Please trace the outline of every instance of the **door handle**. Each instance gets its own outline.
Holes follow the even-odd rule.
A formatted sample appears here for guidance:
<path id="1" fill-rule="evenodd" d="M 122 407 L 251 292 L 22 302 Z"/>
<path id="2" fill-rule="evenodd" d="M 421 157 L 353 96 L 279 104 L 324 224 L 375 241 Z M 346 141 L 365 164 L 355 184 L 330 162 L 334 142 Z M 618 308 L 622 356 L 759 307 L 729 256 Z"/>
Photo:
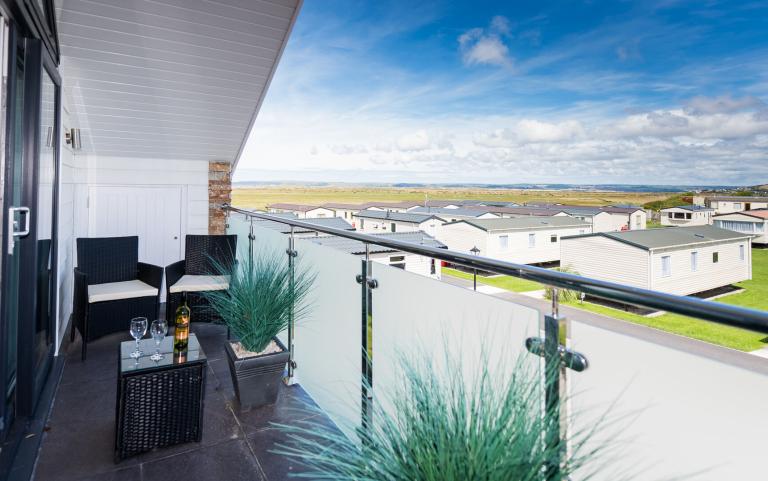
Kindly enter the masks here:
<path id="1" fill-rule="evenodd" d="M 24 237 L 28 235 L 30 231 L 30 218 L 31 216 L 29 207 L 10 207 L 8 210 L 8 254 L 12 255 L 14 251 L 15 241 L 15 237 Z M 20 217 L 23 218 L 23 228 L 20 230 L 16 230 L 17 223 L 15 218 L 18 211 Z"/>

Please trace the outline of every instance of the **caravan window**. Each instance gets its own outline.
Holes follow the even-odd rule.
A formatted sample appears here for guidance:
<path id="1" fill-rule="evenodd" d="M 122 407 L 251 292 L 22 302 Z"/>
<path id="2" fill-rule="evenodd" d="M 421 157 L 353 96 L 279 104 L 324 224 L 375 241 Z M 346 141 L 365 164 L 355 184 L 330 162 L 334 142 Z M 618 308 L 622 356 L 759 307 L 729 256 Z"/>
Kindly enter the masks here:
<path id="1" fill-rule="evenodd" d="M 662 269 L 661 273 L 662 277 L 667 277 L 671 276 L 671 257 L 669 256 L 662 256 L 661 259 L 661 265 Z"/>
<path id="2" fill-rule="evenodd" d="M 499 238 L 499 245 L 500 249 L 507 249 L 508 247 L 509 236 L 507 235 L 501 235 Z"/>
<path id="3" fill-rule="evenodd" d="M 534 233 L 530 233 L 528 236 L 528 242 L 529 248 L 534 248 L 536 243 L 536 234 Z"/>

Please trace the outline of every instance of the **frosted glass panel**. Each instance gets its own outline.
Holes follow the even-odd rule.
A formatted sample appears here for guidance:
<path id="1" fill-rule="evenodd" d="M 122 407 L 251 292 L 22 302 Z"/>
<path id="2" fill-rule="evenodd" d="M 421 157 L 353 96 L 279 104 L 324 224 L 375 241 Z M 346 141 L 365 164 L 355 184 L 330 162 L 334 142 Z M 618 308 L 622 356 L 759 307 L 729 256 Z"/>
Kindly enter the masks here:
<path id="1" fill-rule="evenodd" d="M 288 258 L 287 252 L 289 237 L 276 230 L 264 227 L 259 227 L 263 224 L 254 218 L 253 223 L 253 254 L 257 259 L 259 256 L 276 257 L 281 259 L 287 264 Z M 288 342 L 287 330 L 284 330 L 277 336 L 282 343 L 287 346 Z"/>
<path id="2" fill-rule="evenodd" d="M 309 315 L 297 325 L 295 340 L 296 377 L 304 389 L 347 435 L 352 436 L 360 421 L 362 331 L 361 322 L 361 287 L 356 281 L 356 276 L 361 273 L 362 263 L 359 257 L 328 247 L 317 245 L 308 240 L 296 240 L 298 268 L 307 268 L 316 274 L 316 280 L 308 301 L 310 306 Z"/>
<path id="3" fill-rule="evenodd" d="M 248 251 L 248 244 L 249 240 L 248 237 L 250 230 L 250 220 L 245 217 L 243 214 L 231 213 L 227 222 L 227 234 L 233 235 L 231 234 L 237 235 L 237 254 L 239 259 L 242 259 L 244 255 L 247 255 Z"/>
<path id="4" fill-rule="evenodd" d="M 613 480 L 619 472 L 638 480 L 679 479 L 712 480 L 762 479 L 765 474 L 765 439 L 768 432 L 768 418 L 765 413 L 768 385 L 768 368 L 750 370 L 692 353 L 684 341 L 671 338 L 670 342 L 682 345 L 679 349 L 580 322 L 572 322 L 572 346 L 588 358 L 590 366 L 584 373 L 570 373 L 575 432 L 594 426 L 599 419 L 607 419 L 608 427 L 594 439 L 616 438 L 609 444 L 619 451 L 605 461 L 606 465 L 594 479 Z M 746 361 L 754 365 L 764 360 L 710 346 L 704 346 L 716 355 L 745 356 Z"/>
<path id="5" fill-rule="evenodd" d="M 530 363 L 531 369 L 539 365 L 539 358 L 526 352 L 525 338 L 539 335 L 539 314 L 536 310 L 494 297 L 395 268 L 373 264 L 373 276 L 380 284 L 373 292 L 373 381 L 375 398 L 386 405 L 388 393 L 399 383 L 401 357 L 425 354 L 433 360 L 435 367 L 441 366 L 446 348 L 450 350 L 449 359 L 461 362 L 465 377 L 470 382 L 479 371 L 478 363 L 488 360 L 491 374 L 498 368 L 509 370 L 521 357 Z"/>

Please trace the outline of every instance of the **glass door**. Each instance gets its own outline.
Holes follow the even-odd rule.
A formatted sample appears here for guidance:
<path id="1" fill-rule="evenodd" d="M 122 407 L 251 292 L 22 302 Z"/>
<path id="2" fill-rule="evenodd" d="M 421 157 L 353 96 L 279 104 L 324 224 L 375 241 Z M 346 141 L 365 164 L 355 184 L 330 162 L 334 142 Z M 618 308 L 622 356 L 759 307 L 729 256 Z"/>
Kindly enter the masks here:
<path id="1" fill-rule="evenodd" d="M 43 62 L 41 74 L 37 144 L 38 148 L 35 177 L 36 202 L 34 211 L 35 227 L 35 259 L 36 287 L 34 300 L 35 304 L 35 317 L 33 337 L 33 361 L 35 380 L 35 394 L 39 393 L 45 380 L 52 354 L 54 340 L 53 336 L 55 319 L 55 263 L 56 197 L 57 191 L 56 187 L 58 154 L 58 78 L 54 71 Z"/>
<path id="2" fill-rule="evenodd" d="M 15 419 L 32 416 L 50 369 L 55 342 L 55 307 L 57 223 L 57 183 L 58 177 L 60 81 L 55 64 L 38 40 L 17 35 L 12 25 L 8 36 L 7 91 L 5 140 L 3 178 L 3 236 L 0 259 L 2 265 L 0 281 L 0 380 L 3 396 L 0 408 L 0 441 L 9 432 Z"/>
<path id="3" fill-rule="evenodd" d="M 5 111 L 3 117 L 7 122 L 7 128 L 3 130 L 3 162 L 4 193 L 3 224 L 4 241 L 0 247 L 2 254 L 2 290 L 0 294 L 2 320 L 3 378 L 3 427 L 7 430 L 11 425 L 16 413 L 17 402 L 18 354 L 19 282 L 21 263 L 20 247 L 17 241 L 29 219 L 29 212 L 22 204 L 24 168 L 23 132 L 25 81 L 25 43 L 18 44 L 15 37 L 9 34 L 8 25 L 4 20 L 4 80 L 3 84 L 6 88 L 3 105 Z"/>

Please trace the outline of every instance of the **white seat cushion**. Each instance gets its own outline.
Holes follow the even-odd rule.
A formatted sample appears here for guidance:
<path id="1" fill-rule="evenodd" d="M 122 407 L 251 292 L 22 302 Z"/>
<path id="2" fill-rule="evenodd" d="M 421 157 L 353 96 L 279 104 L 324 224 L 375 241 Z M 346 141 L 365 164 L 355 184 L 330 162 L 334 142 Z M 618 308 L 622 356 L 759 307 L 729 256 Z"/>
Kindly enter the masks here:
<path id="1" fill-rule="evenodd" d="M 88 299 L 89 303 L 117 300 L 158 295 L 159 290 L 139 280 L 126 281 L 110 283 L 96 284 L 88 286 Z"/>
<path id="2" fill-rule="evenodd" d="M 225 290 L 229 288 L 229 276 L 192 275 L 183 275 L 177 282 L 170 287 L 170 293 L 193 292 L 221 290 Z"/>

